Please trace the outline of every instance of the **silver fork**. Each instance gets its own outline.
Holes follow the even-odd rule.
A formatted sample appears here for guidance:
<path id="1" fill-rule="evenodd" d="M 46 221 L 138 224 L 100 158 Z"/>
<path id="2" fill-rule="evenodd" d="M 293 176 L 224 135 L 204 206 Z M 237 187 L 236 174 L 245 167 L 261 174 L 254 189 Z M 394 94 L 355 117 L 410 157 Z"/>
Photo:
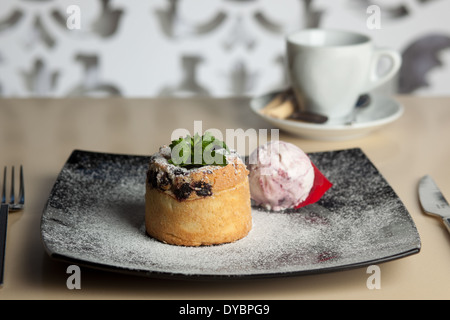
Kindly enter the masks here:
<path id="1" fill-rule="evenodd" d="M 3 283 L 4 275 L 4 265 L 6 246 L 6 240 L 7 228 L 8 216 L 9 212 L 19 211 L 23 209 L 25 204 L 24 179 L 23 172 L 23 168 L 21 164 L 20 168 L 19 187 L 19 193 L 18 200 L 16 203 L 15 194 L 15 186 L 14 167 L 12 167 L 11 175 L 11 179 L 10 200 L 7 204 L 6 199 L 6 184 L 7 168 L 5 165 L 4 170 L 3 183 L 1 199 L 0 218 L 0 285 L 4 284 Z"/>

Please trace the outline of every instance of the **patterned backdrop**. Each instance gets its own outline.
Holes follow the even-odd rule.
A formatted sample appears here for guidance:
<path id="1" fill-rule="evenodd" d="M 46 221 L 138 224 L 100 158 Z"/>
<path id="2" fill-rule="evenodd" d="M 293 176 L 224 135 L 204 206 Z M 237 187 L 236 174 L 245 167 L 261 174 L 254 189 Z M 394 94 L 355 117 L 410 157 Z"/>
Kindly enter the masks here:
<path id="1" fill-rule="evenodd" d="M 450 24 L 447 17 L 450 12 L 450 0 L 167 0 L 0 0 L 0 97 L 46 96 L 50 97 L 119 95 L 129 97 L 206 95 L 222 97 L 260 94 L 288 85 L 284 62 L 286 34 L 300 28 L 319 27 L 349 29 L 370 35 L 378 46 L 386 46 L 399 50 L 403 57 L 403 65 L 396 79 L 382 90 L 425 95 L 450 94 Z M 379 9 L 379 15 L 375 15 L 373 8 Z"/>

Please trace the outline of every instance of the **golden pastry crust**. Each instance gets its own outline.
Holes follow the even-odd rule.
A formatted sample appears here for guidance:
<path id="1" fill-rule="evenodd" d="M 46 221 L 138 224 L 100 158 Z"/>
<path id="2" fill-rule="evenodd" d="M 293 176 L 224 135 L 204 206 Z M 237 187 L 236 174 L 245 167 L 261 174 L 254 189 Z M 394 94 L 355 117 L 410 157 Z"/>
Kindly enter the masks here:
<path id="1" fill-rule="evenodd" d="M 167 150 L 162 150 L 151 157 L 147 176 L 146 191 L 146 211 L 145 220 L 146 230 L 149 235 L 161 241 L 175 245 L 194 246 L 220 244 L 238 240 L 246 236 L 252 227 L 251 207 L 248 177 L 248 171 L 240 158 L 234 155 L 227 158 L 228 162 L 227 166 L 206 166 L 191 170 L 181 169 L 167 162 Z"/>
<path id="2" fill-rule="evenodd" d="M 146 230 L 149 235 L 163 242 L 176 245 L 193 246 L 220 244 L 236 241 L 246 236 L 252 228 L 252 223 L 248 181 L 243 181 L 234 188 L 223 190 L 213 196 L 199 199 L 180 201 L 165 193 L 147 186 L 146 197 Z"/>

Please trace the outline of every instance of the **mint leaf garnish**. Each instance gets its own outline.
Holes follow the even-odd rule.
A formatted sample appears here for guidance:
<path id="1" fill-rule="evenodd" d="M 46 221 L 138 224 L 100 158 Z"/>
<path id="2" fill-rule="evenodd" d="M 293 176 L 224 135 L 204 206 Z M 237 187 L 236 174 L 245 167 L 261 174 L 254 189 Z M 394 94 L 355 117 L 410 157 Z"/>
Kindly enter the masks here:
<path id="1" fill-rule="evenodd" d="M 182 167 L 192 168 L 197 167 L 201 167 L 207 165 L 213 165 L 226 166 L 228 163 L 226 159 L 226 153 L 230 151 L 227 145 L 223 141 L 216 139 L 211 133 L 207 132 L 201 137 L 197 132 L 192 138 L 189 134 L 184 138 L 180 138 L 176 140 L 173 140 L 169 146 L 171 149 L 171 159 L 169 159 L 169 163 Z M 221 153 L 216 151 L 221 150 Z"/>

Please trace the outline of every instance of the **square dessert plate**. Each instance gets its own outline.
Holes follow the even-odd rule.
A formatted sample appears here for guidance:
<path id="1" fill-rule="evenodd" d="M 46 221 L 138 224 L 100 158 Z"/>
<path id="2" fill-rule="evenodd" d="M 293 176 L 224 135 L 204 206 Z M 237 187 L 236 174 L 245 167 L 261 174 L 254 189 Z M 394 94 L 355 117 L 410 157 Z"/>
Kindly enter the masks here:
<path id="1" fill-rule="evenodd" d="M 103 153 L 79 150 L 73 151 L 58 176 L 50 194 L 41 219 L 41 235 L 43 244 L 50 257 L 78 265 L 151 277 L 200 280 L 257 278 L 301 275 L 342 270 L 381 263 L 419 253 L 421 245 L 420 238 L 413 220 L 398 196 L 360 148 L 309 153 L 310 158 L 320 171 L 333 183 L 333 187 L 316 203 L 299 209 L 278 213 L 252 208 L 253 228 L 246 237 L 233 243 L 212 246 L 192 247 L 174 246 L 157 241 L 146 234 L 144 225 L 145 213 L 145 183 L 149 157 L 145 156 Z"/>

